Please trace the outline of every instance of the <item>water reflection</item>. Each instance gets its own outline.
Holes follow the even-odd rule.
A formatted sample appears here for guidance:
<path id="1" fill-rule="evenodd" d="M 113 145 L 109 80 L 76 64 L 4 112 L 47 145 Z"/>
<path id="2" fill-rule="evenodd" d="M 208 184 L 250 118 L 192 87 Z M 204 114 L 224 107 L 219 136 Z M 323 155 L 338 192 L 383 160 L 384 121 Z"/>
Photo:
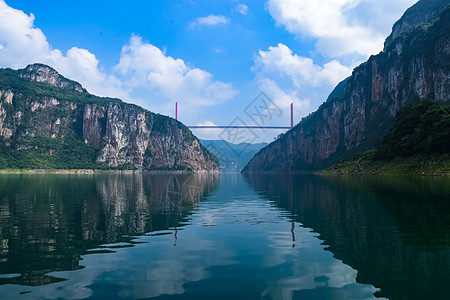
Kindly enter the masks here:
<path id="1" fill-rule="evenodd" d="M 45 198 L 53 199 L 60 193 L 74 183 L 73 193 L 77 198 L 66 198 L 62 201 L 51 200 L 66 207 L 60 211 L 68 211 L 71 218 L 60 218 L 71 225 L 66 229 L 72 237 L 66 239 L 66 245 L 73 245 L 72 252 L 66 249 L 58 253 L 69 253 L 73 255 L 76 268 L 56 269 L 44 268 L 45 260 L 39 268 L 32 269 L 27 267 L 2 269 L 4 284 L 0 286 L 2 296 L 13 299 L 20 295 L 21 299 L 134 299 L 138 298 L 213 299 L 373 299 L 374 286 L 356 283 L 357 271 L 326 252 L 316 234 L 296 221 L 293 215 L 260 195 L 239 175 L 221 175 L 219 186 L 215 178 L 210 179 L 202 177 L 185 180 L 181 177 L 119 177 L 109 176 L 83 180 L 79 183 L 64 181 L 50 192 L 45 188 Z M 25 274 L 34 273 L 35 280 L 45 278 L 64 278 L 68 280 L 40 286 L 21 286 L 7 283 L 21 283 Z M 18 263 L 29 255 L 23 251 L 15 257 L 11 250 L 4 256 Z M 47 256 L 54 256 L 56 251 L 41 251 L 37 259 L 42 261 Z M 17 192 L 14 197 L 28 199 L 22 203 L 33 202 L 32 198 Z M 146 233 L 131 241 L 126 235 Z M 99 253 L 106 250 L 115 250 L 115 253 Z M 132 247 L 128 247 L 132 241 L 139 243 Z M 41 211 L 50 211 L 48 204 Z M 74 271 L 67 271 L 77 269 L 82 264 L 85 268 Z M 40 183 L 44 186 L 48 182 L 44 180 Z M 83 245 L 87 240 L 92 244 Z M 96 254 L 81 255 L 88 252 Z M 16 216 L 18 211 L 11 210 Z"/>
<path id="2" fill-rule="evenodd" d="M 80 263 L 81 256 L 87 253 L 114 251 L 114 248 L 131 246 L 134 242 L 131 236 L 175 227 L 180 228 L 184 225 L 188 217 L 204 197 L 217 187 L 218 175 L 207 174 L 173 175 L 159 174 L 161 175 L 82 175 L 1 175 L 0 180 L 0 284 L 15 284 L 35 286 L 62 281 L 64 277 L 45 275 L 52 271 L 75 270 L 83 268 Z M 111 246 L 104 244 L 120 243 Z"/>
<path id="3" fill-rule="evenodd" d="M 337 178 L 326 178 L 310 176 L 249 176 L 248 180 L 259 193 L 273 201 L 276 205 L 289 211 L 294 219 L 318 233 L 335 257 L 358 271 L 356 280 L 361 283 L 369 283 L 381 289 L 375 295 L 396 299 L 446 299 L 450 292 L 450 217 L 450 183 L 447 178 L 419 178 L 375 177 L 355 178 L 351 177 Z"/>
<path id="4" fill-rule="evenodd" d="M 313 176 L 265 176 L 244 178 L 240 175 L 223 175 L 219 178 L 213 175 L 174 175 L 138 176 L 134 175 L 44 176 L 0 176 L 0 294 L 7 299 L 113 299 L 160 298 L 191 299 L 375 299 L 374 294 L 392 299 L 444 299 L 449 291 L 450 257 L 449 185 L 443 179 L 363 178 L 325 178 Z"/>

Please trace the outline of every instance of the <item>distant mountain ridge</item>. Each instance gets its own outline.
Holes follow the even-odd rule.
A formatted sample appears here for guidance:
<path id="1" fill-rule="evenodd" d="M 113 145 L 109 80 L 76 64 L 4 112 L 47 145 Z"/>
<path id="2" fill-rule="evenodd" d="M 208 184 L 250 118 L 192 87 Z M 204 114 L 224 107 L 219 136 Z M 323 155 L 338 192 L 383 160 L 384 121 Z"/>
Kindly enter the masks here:
<path id="1" fill-rule="evenodd" d="M 125 103 L 118 99 L 96 97 L 88 93 L 79 83 L 63 77 L 51 67 L 41 64 L 34 64 L 20 70 L 0 69 L 0 168 L 35 168 L 78 169 L 82 168 L 97 169 L 175 170 L 194 171 L 216 171 L 220 168 L 217 158 L 201 145 L 199 141 L 185 125 L 172 118 L 153 113 L 135 105 Z"/>
<path id="2" fill-rule="evenodd" d="M 229 173 L 240 172 L 255 154 L 262 148 L 268 145 L 268 143 L 259 143 L 251 144 L 247 143 L 233 144 L 224 140 L 200 140 L 201 143 L 213 154 L 219 159 L 221 172 Z"/>
<path id="3" fill-rule="evenodd" d="M 385 43 L 385 50 L 354 69 L 352 75 L 337 86 L 326 102 L 321 105 L 318 110 L 307 117 L 280 138 L 258 152 L 242 171 L 249 173 L 272 172 L 294 172 L 326 168 L 341 159 L 350 160 L 356 155 L 373 148 L 376 141 L 381 139 L 388 131 L 398 110 L 406 104 L 427 99 L 442 101 L 448 101 L 450 92 L 450 10 L 449 1 L 429 1 L 421 0 L 411 7 L 394 27 L 394 31 Z"/>

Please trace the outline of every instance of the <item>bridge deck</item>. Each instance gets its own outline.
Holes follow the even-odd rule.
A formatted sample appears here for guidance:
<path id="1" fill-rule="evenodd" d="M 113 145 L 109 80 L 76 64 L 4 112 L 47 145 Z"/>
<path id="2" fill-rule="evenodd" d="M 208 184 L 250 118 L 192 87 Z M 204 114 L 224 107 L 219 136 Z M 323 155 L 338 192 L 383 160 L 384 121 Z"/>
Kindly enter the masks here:
<path id="1" fill-rule="evenodd" d="M 247 125 L 249 126 L 243 125 L 231 125 L 227 126 L 215 125 L 198 125 L 194 126 L 187 126 L 188 128 L 195 129 L 290 129 L 293 127 L 281 126 L 265 126 Z"/>

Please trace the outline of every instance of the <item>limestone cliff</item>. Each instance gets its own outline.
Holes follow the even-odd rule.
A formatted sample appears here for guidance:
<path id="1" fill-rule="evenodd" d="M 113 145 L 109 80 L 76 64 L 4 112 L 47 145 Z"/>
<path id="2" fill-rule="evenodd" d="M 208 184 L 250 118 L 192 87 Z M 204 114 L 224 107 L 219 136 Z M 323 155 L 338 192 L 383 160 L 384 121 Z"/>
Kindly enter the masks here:
<path id="1" fill-rule="evenodd" d="M 420 1 L 408 9 L 404 14 L 393 26 L 391 34 L 388 37 L 385 42 L 385 51 L 387 46 L 393 41 L 401 34 L 408 31 L 412 28 L 420 24 L 429 22 L 437 18 L 445 7 L 449 4 L 449 0 L 428 0 L 424 1 Z"/>
<path id="2" fill-rule="evenodd" d="M 82 93 L 88 93 L 79 83 L 68 79 L 59 74 L 56 70 L 46 65 L 40 64 L 33 64 L 28 66 L 24 69 L 18 71 L 19 77 L 28 79 L 31 81 L 44 83 L 48 84 L 52 86 L 59 87 L 68 90 L 73 90 Z"/>
<path id="3" fill-rule="evenodd" d="M 135 105 L 125 103 L 117 99 L 97 97 L 88 93 L 79 83 L 65 78 L 46 65 L 34 64 L 20 70 L 0 69 L 0 168 L 104 168 L 155 170 L 178 170 L 207 171 L 218 170 L 218 160 L 206 150 L 188 128 L 174 119 L 147 111 Z"/>
<path id="4" fill-rule="evenodd" d="M 368 61 L 355 68 L 351 76 L 339 84 L 327 100 L 316 112 L 305 118 L 296 126 L 281 137 L 257 153 L 242 172 L 293 172 L 328 167 L 339 159 L 349 159 L 360 153 L 373 147 L 375 142 L 380 139 L 388 132 L 396 112 L 406 103 L 426 99 L 432 99 L 440 101 L 448 101 L 450 92 L 450 8 L 448 5 L 439 16 L 427 23 L 413 22 L 415 26 L 408 30 L 406 25 L 394 25 L 395 34 L 391 35 L 392 41 L 386 42 L 384 51 L 375 56 L 371 56 Z M 417 9 L 409 9 L 402 20 L 413 20 L 407 16 L 409 11 L 417 12 Z M 421 5 L 428 1 L 420 1 L 415 5 Z M 433 15 L 430 11 L 426 14 Z"/>

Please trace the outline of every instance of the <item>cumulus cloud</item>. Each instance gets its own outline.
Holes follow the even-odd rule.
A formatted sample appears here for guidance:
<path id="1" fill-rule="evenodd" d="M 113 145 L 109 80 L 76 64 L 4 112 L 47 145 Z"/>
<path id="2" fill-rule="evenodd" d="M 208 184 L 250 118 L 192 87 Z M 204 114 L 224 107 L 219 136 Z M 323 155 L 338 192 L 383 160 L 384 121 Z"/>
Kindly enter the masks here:
<path id="1" fill-rule="evenodd" d="M 194 106 L 207 106 L 222 103 L 234 97 L 237 93 L 230 84 L 214 80 L 212 74 L 206 71 L 188 66 L 182 59 L 176 59 L 167 55 L 158 48 L 148 43 L 143 42 L 139 36 L 132 36 L 129 44 L 123 47 L 120 61 L 114 70 L 126 79 L 126 85 L 132 87 L 139 87 L 155 93 L 167 99 L 183 99 L 183 103 L 187 104 L 187 108 Z"/>
<path id="2" fill-rule="evenodd" d="M 64 76 L 80 82 L 89 91 L 98 95 L 107 96 L 120 97 L 126 100 L 129 98 L 128 95 L 122 87 L 119 80 L 113 76 L 106 74 L 99 70 L 98 61 L 94 55 L 87 50 L 74 47 L 69 49 L 65 55 L 59 49 L 52 49 L 43 32 L 38 28 L 34 28 L 34 14 L 28 15 L 21 11 L 10 7 L 3 1 L 0 1 L 0 43 L 2 46 L 0 49 L 0 67 L 22 68 L 29 64 L 38 62 L 47 64 L 53 67 Z"/>
<path id="3" fill-rule="evenodd" d="M 331 91 L 338 83 L 350 75 L 352 71 L 351 67 L 347 67 L 336 60 L 333 60 L 322 65 L 315 64 L 311 58 L 301 56 L 294 54 L 292 50 L 285 45 L 280 43 L 275 47 L 269 47 L 267 51 L 259 50 L 258 55 L 255 56 L 255 63 L 253 70 L 255 73 L 255 79 L 260 89 L 266 93 L 273 101 L 276 106 L 283 112 L 288 112 L 290 104 L 294 103 L 294 123 L 297 123 L 324 102 Z M 282 119 L 286 119 L 286 114 L 283 114 Z"/>
<path id="4" fill-rule="evenodd" d="M 193 27 L 201 25 L 210 26 L 214 26 L 222 24 L 226 24 L 230 22 L 230 19 L 224 16 L 220 15 L 210 15 L 206 17 L 200 17 L 190 24 L 192 28 Z"/>
<path id="5" fill-rule="evenodd" d="M 3 66 L 7 66 L 15 68 L 24 66 L 30 62 L 36 60 L 42 61 L 59 57 L 62 54 L 57 50 L 51 50 L 46 38 L 41 30 L 34 27 L 34 14 L 27 15 L 21 11 L 9 7 L 4 1 L 0 1 L 0 45 L 1 43 L 0 64 Z"/>
<path id="6" fill-rule="evenodd" d="M 96 95 L 120 98 L 124 100 L 132 101 L 127 87 L 123 85 L 120 79 L 113 75 L 104 73 L 99 66 L 99 62 L 95 55 L 84 49 L 73 47 L 67 51 L 66 56 L 61 56 L 60 60 L 46 62 L 53 66 L 62 74 L 81 83 L 88 91 Z"/>
<path id="7" fill-rule="evenodd" d="M 120 98 L 126 101 L 132 102 L 161 113 L 172 114 L 174 101 L 182 99 L 185 105 L 184 114 L 198 111 L 204 106 L 218 104 L 234 97 L 237 93 L 230 84 L 214 80 L 212 74 L 206 71 L 189 66 L 181 59 L 172 58 L 156 47 L 148 43 L 143 42 L 139 36 L 132 36 L 128 44 L 123 47 L 121 54 L 120 62 L 109 73 L 104 71 L 95 55 L 88 50 L 75 47 L 71 48 L 64 55 L 60 50 L 52 48 L 43 32 L 34 26 L 34 16 L 8 6 L 4 1 L 0 0 L 0 67 L 22 68 L 29 64 L 38 62 L 50 65 L 65 77 L 78 81 L 91 93 L 101 96 L 107 96 Z M 221 18 L 215 20 L 208 17 L 200 21 L 205 24 L 221 23 Z"/>
<path id="8" fill-rule="evenodd" d="M 307 98 L 300 99 L 299 95 L 299 91 L 295 89 L 285 90 L 287 89 L 281 89 L 275 80 L 263 77 L 258 80 L 261 88 L 271 98 L 273 102 L 283 113 L 282 120 L 286 120 L 286 112 L 289 112 L 291 103 L 295 104 L 294 105 L 294 115 L 297 123 L 302 117 L 307 115 L 311 110 L 311 100 Z"/>
<path id="9" fill-rule="evenodd" d="M 335 85 L 343 79 L 351 74 L 351 68 L 344 66 L 339 61 L 334 60 L 323 65 L 323 67 L 316 65 L 311 58 L 303 57 L 293 53 L 291 49 L 285 45 L 280 43 L 275 47 L 269 47 L 268 51 L 260 50 L 258 55 L 256 58 L 256 65 L 253 69 L 265 73 L 274 73 L 283 75 L 291 79 L 294 87 L 299 88 L 303 85 L 307 85 L 316 87 L 323 85 Z"/>
<path id="10" fill-rule="evenodd" d="M 366 57 L 380 51 L 392 25 L 401 15 L 405 9 L 418 0 L 400 0 L 392 6 L 392 0 L 367 1 L 353 0 L 269 0 L 267 6 L 270 13 L 277 23 L 296 35 L 317 38 L 316 49 L 329 57 L 334 57 L 349 54 L 358 54 Z M 391 7 L 383 10 L 377 9 L 377 6 L 385 7 L 388 2 Z M 367 10 L 376 15 L 367 16 Z M 374 19 L 383 20 L 383 22 L 373 22 Z"/>
<path id="11" fill-rule="evenodd" d="M 240 4 L 236 5 L 236 11 L 244 15 L 247 15 L 248 13 L 248 6 L 244 4 Z"/>

